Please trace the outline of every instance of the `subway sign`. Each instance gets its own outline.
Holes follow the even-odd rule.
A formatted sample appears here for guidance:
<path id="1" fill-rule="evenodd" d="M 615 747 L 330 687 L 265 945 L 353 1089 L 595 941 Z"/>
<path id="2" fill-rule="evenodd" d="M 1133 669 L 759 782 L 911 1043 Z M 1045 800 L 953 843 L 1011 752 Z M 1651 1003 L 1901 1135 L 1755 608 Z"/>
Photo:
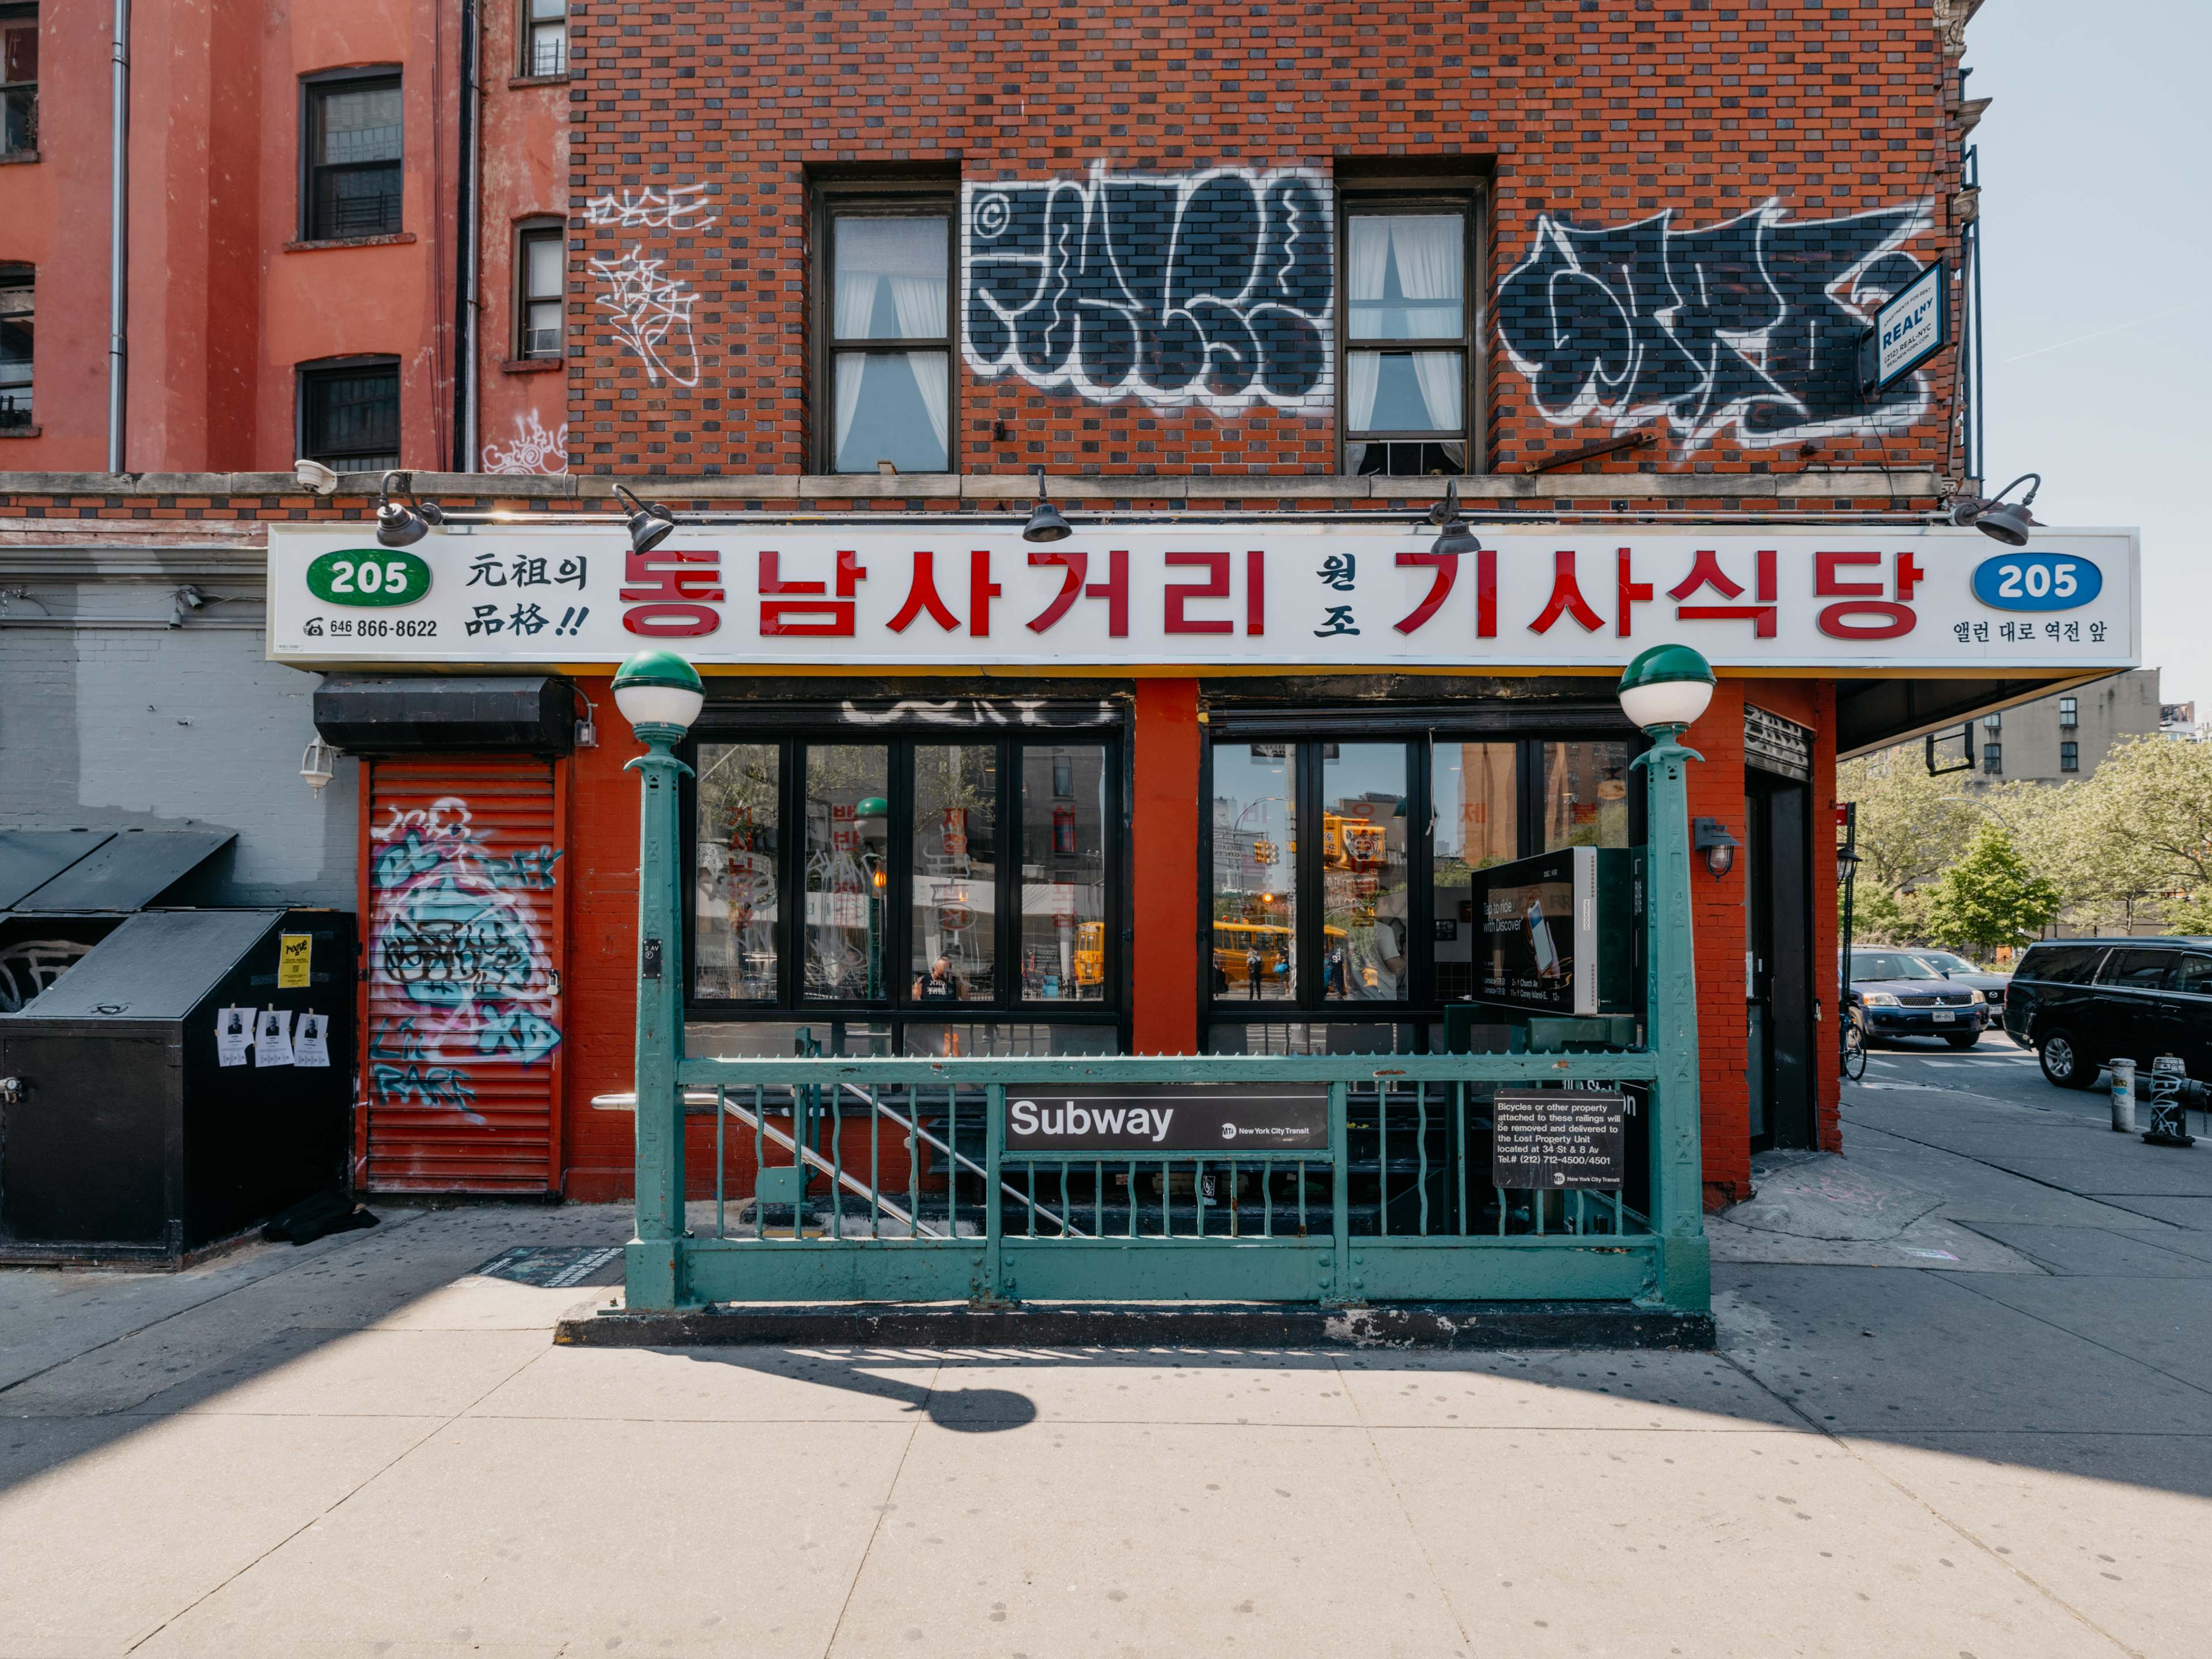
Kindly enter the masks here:
<path id="1" fill-rule="evenodd" d="M 703 666 L 1066 668 L 1171 665 L 1324 671 L 1613 669 L 1652 642 L 1684 641 L 1723 668 L 1911 675 L 1944 667 L 2048 677 L 2136 665 L 2140 605 L 2137 544 L 2131 530 L 2039 530 L 2030 548 L 1996 556 L 1980 532 L 1944 526 L 1484 526 L 1479 550 L 1437 554 L 1434 529 L 1399 523 L 1108 522 L 1048 547 L 1023 543 L 1018 520 L 992 529 L 962 524 L 736 521 L 684 526 L 647 553 L 631 553 L 620 526 L 504 526 L 435 530 L 404 554 L 361 548 L 358 531 L 276 525 L 270 529 L 270 656 L 304 666 L 408 664 L 586 669 L 617 664 L 645 645 L 669 646 Z"/>

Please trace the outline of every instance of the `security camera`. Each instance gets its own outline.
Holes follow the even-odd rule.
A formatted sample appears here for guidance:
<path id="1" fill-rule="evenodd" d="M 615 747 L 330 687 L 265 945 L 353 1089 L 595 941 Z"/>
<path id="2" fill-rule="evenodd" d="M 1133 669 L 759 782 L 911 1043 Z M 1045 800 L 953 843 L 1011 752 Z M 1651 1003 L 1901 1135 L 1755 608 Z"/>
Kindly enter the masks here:
<path id="1" fill-rule="evenodd" d="M 330 495 L 337 491 L 339 476 L 331 468 L 313 459 L 300 458 L 295 463 L 295 476 L 298 483 L 315 495 Z"/>

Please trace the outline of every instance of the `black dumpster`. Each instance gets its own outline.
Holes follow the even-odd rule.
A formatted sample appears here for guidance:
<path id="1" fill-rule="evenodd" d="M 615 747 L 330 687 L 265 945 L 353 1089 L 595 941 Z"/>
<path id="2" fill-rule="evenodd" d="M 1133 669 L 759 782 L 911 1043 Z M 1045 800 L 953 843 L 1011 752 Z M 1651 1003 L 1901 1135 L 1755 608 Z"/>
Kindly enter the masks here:
<path id="1" fill-rule="evenodd" d="M 143 911 L 128 916 L 17 1012 L 0 1014 L 0 1261 L 135 1261 L 175 1263 L 203 1246 L 234 1235 L 343 1177 L 352 1082 L 356 958 L 355 917 L 323 909 Z"/>

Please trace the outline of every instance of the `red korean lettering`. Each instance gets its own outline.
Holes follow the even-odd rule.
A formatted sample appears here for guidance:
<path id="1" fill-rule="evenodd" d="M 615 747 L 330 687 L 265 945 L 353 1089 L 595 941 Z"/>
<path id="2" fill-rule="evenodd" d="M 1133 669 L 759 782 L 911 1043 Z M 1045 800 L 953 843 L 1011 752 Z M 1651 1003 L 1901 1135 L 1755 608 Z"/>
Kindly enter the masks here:
<path id="1" fill-rule="evenodd" d="M 969 634 L 975 637 L 988 637 L 990 633 L 990 606 L 992 599 L 1002 594 L 1003 587 L 991 580 L 991 555 L 988 550 L 971 550 L 969 586 L 970 603 Z"/>
<path id="2" fill-rule="evenodd" d="M 913 569 L 908 592 L 901 609 L 887 624 L 891 631 L 902 633 L 926 611 L 942 629 L 950 631 L 957 627 L 957 620 L 936 590 L 933 550 L 921 550 L 913 554 Z"/>
<path id="3" fill-rule="evenodd" d="M 1246 629 L 1247 635 L 1260 635 L 1265 633 L 1265 556 L 1263 550 L 1250 550 L 1247 555 Z"/>
<path id="4" fill-rule="evenodd" d="M 1028 625 L 1034 632 L 1046 632 L 1061 620 L 1079 596 L 1108 601 L 1109 637 L 1127 637 L 1128 613 L 1128 555 L 1126 550 L 1109 551 L 1108 580 L 1099 583 L 1088 583 L 1090 555 L 1076 551 L 1030 551 L 1028 561 L 1034 568 L 1058 565 L 1065 571 L 1061 590 Z"/>
<path id="5" fill-rule="evenodd" d="M 1411 613 L 1394 625 L 1397 631 L 1409 635 L 1425 625 L 1437 613 L 1454 588 L 1458 573 L 1460 555 L 1455 552 L 1401 551 L 1395 556 L 1398 568 L 1428 568 L 1434 573 L 1429 591 Z"/>
<path id="6" fill-rule="evenodd" d="M 1908 605 L 1882 599 L 1881 555 L 1875 551 L 1822 551 L 1814 552 L 1815 597 L 1838 600 L 1820 610 L 1816 623 L 1824 635 L 1851 641 L 1876 641 L 1897 638 L 1913 630 L 1917 617 Z M 1895 577 L 1900 599 L 1908 598 L 1925 575 L 1909 553 L 1899 555 Z M 1870 579 L 1847 579 L 1846 568 L 1863 569 L 1871 566 Z"/>
<path id="7" fill-rule="evenodd" d="M 1477 553 L 1477 638 L 1496 638 L 1498 623 L 1497 557 L 1495 550 L 1483 547 Z"/>
<path id="8" fill-rule="evenodd" d="M 1571 615 L 1587 631 L 1596 631 L 1602 627 L 1602 619 L 1582 595 L 1577 580 L 1576 553 L 1571 550 L 1555 551 L 1555 572 L 1553 586 L 1548 603 L 1536 621 L 1530 624 L 1531 631 L 1547 633 L 1562 615 Z"/>
<path id="9" fill-rule="evenodd" d="M 1709 586 L 1723 598 L 1732 599 L 1741 597 L 1746 590 L 1722 570 L 1716 550 L 1697 550 L 1691 573 L 1682 582 L 1668 592 L 1668 596 L 1677 602 L 1677 618 L 1682 621 L 1752 621 L 1756 638 L 1771 638 L 1777 635 L 1778 614 L 1778 554 L 1772 550 L 1759 550 L 1755 555 L 1756 603 L 1748 605 L 1690 605 L 1680 603 L 1701 588 Z"/>
<path id="10" fill-rule="evenodd" d="M 763 550 L 759 555 L 760 631 L 763 636 L 817 637 L 851 637 L 854 633 L 856 585 L 868 574 L 853 550 L 839 550 L 836 556 L 835 598 L 830 597 L 826 585 L 820 581 L 785 580 L 781 577 L 779 552 Z"/>
<path id="11" fill-rule="evenodd" d="M 1228 599 L 1231 592 L 1231 555 L 1226 552 L 1167 552 L 1163 558 L 1168 567 L 1197 567 L 1211 573 L 1206 584 L 1170 582 L 1165 585 L 1164 632 L 1171 635 L 1219 635 L 1234 633 L 1234 623 L 1228 619 L 1193 618 L 1187 615 L 1186 605 L 1191 599 Z"/>
<path id="12" fill-rule="evenodd" d="M 1653 583 L 1634 581 L 1632 574 L 1632 550 L 1623 546 L 1617 551 L 1617 592 L 1616 633 L 1618 637 L 1628 637 L 1632 632 L 1632 605 L 1650 602 L 1654 597 Z"/>
<path id="13" fill-rule="evenodd" d="M 696 636 L 718 631 L 720 617 L 715 605 L 726 597 L 720 584 L 720 551 L 661 546 L 645 552 L 629 552 L 625 558 L 625 586 L 619 590 L 619 598 L 632 605 L 623 615 L 627 631 L 647 637 Z"/>

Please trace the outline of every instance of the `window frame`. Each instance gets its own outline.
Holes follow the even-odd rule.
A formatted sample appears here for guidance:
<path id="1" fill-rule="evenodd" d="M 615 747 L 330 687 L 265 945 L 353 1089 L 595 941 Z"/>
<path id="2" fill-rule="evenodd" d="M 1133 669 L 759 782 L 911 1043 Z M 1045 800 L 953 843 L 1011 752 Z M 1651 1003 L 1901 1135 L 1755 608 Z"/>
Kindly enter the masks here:
<path id="1" fill-rule="evenodd" d="M 1474 477 L 1488 471 L 1486 440 L 1486 355 L 1480 347 L 1488 329 L 1489 288 L 1485 229 L 1488 191 L 1478 182 L 1359 180 L 1352 183 L 1339 179 L 1335 193 L 1336 264 L 1335 279 L 1335 472 L 1349 477 L 1348 451 L 1352 446 L 1376 443 L 1448 443 L 1455 441 L 1430 434 L 1353 436 L 1348 418 L 1349 355 L 1352 350 L 1457 350 L 1462 355 L 1462 392 L 1464 464 L 1461 473 L 1419 476 Z M 1463 224 L 1463 337 L 1456 343 L 1444 337 L 1417 341 L 1352 342 L 1349 336 L 1351 303 L 1348 289 L 1349 222 L 1354 217 L 1439 212 L 1460 213 Z"/>
<path id="2" fill-rule="evenodd" d="M 562 8 L 560 21 L 562 32 L 562 67 L 556 70 L 541 70 L 536 68 L 533 47 L 535 30 L 551 20 L 534 20 L 532 15 L 532 0 L 516 0 L 517 35 L 516 77 L 529 80 L 565 79 L 569 76 L 570 31 L 573 22 L 573 6 L 569 0 L 562 0 Z"/>
<path id="3" fill-rule="evenodd" d="M 908 1025 L 985 1024 L 1085 1025 L 1111 1028 L 1126 1051 L 1130 1005 L 1127 853 L 1131 792 L 1127 734 L 1121 726 L 1044 726 L 1013 732 L 995 726 L 866 725 L 818 719 L 762 721 L 757 705 L 709 704 L 678 751 L 691 769 L 681 794 L 684 939 L 682 985 L 686 1020 L 701 1023 L 782 1024 L 809 1020 L 869 1020 L 889 1027 L 897 1053 Z M 1112 795 L 1102 821 L 1106 960 L 1099 1000 L 1063 1002 L 1024 998 L 1018 970 L 1021 936 L 1020 768 L 1024 750 L 1102 747 L 1103 777 Z M 994 746 L 999 754 L 994 885 L 994 988 L 992 996 L 948 1006 L 915 999 L 911 981 L 915 747 Z M 885 996 L 878 1001 L 812 999 L 805 995 L 805 752 L 810 746 L 878 745 L 887 749 L 888 860 L 884 943 Z M 696 992 L 697 765 L 701 744 L 754 743 L 778 744 L 776 992 L 772 999 L 710 998 Z"/>
<path id="4" fill-rule="evenodd" d="M 27 90 L 30 102 L 29 143 L 22 148 L 11 150 L 0 148 L 0 155 L 25 159 L 34 159 L 40 155 L 40 76 L 26 82 L 9 82 L 0 78 L 0 92 L 15 93 Z M 43 36 L 40 7 L 35 3 L 0 4 L 0 27 L 28 23 L 38 34 L 41 71 L 43 68 Z M 0 131 L 0 144 L 4 144 L 4 131 Z M 4 75 L 4 66 L 0 66 L 0 75 Z"/>
<path id="5" fill-rule="evenodd" d="M 2079 725 L 2078 697 L 2064 695 L 2058 699 L 2058 723 L 2061 728 L 2077 728 Z"/>
<path id="6" fill-rule="evenodd" d="M 404 383 L 400 358 L 396 355 L 367 354 L 310 361 L 295 365 L 295 434 L 296 455 L 313 459 L 322 459 L 308 442 L 309 388 L 313 383 L 387 368 L 392 374 L 397 426 L 394 435 L 393 467 L 398 467 L 404 454 Z M 385 471 L 390 469 L 333 466 L 337 471 Z"/>
<path id="7" fill-rule="evenodd" d="M 567 308 L 566 224 L 562 219 L 550 216 L 535 216 L 518 222 L 514 233 L 510 304 L 513 319 L 509 344 L 514 360 L 519 362 L 558 362 L 565 360 Z M 562 252 L 561 284 L 551 299 L 560 306 L 561 316 L 556 349 L 548 354 L 529 350 L 531 305 L 544 301 L 531 294 L 528 252 L 532 243 L 541 240 L 552 240 Z"/>
<path id="8" fill-rule="evenodd" d="M 407 192 L 404 183 L 407 149 L 406 85 L 403 65 L 395 63 L 312 72 L 301 76 L 296 137 L 297 165 L 295 184 L 297 240 L 302 243 L 346 243 L 406 234 Z M 400 155 L 394 163 L 400 182 L 398 226 L 394 231 L 374 233 L 365 236 L 317 236 L 314 233 L 313 189 L 318 167 L 313 157 L 313 109 L 318 98 L 336 91 L 361 88 L 356 82 L 389 81 L 401 95 Z"/>
<path id="9" fill-rule="evenodd" d="M 1648 739 L 1612 707 L 1592 703 L 1473 716 L 1465 708 L 1403 711 L 1284 711 L 1245 714 L 1211 709 L 1200 757 L 1199 865 L 1198 1012 L 1201 1045 L 1209 1047 L 1214 1026 L 1283 1024 L 1411 1024 L 1420 1048 L 1451 1006 L 1437 994 L 1434 953 L 1434 751 L 1438 743 L 1474 742 L 1516 744 L 1516 859 L 1542 853 L 1544 748 L 1552 743 L 1626 742 L 1632 757 L 1648 747 Z M 1301 845 L 1294 878 L 1296 937 L 1305 942 L 1317 936 L 1322 913 L 1320 820 L 1322 789 L 1318 744 L 1328 743 L 1404 743 L 1408 751 L 1407 822 L 1431 825 L 1430 833 L 1407 838 L 1407 866 L 1409 951 L 1404 997 L 1393 1000 L 1325 1000 L 1321 994 L 1321 952 L 1301 947 L 1295 995 L 1283 1001 L 1261 1002 L 1213 993 L 1212 918 L 1216 880 L 1212 813 L 1216 744 L 1275 742 L 1312 747 L 1297 763 Z M 1644 789 L 1632 785 L 1629 793 L 1629 846 L 1644 845 L 1649 833 Z"/>
<path id="10" fill-rule="evenodd" d="M 32 343 L 29 361 L 31 375 L 24 388 L 31 404 L 22 421 L 0 421 L 0 431 L 20 431 L 38 427 L 37 406 L 37 266 L 26 262 L 0 262 L 0 289 L 13 289 L 20 287 L 30 295 L 30 308 L 20 316 L 29 326 Z M 0 320 L 12 320 L 18 313 L 0 313 Z M 6 395 L 4 389 L 0 389 L 0 395 Z"/>
<path id="11" fill-rule="evenodd" d="M 1982 746 L 1982 772 L 1987 775 L 2002 775 L 2002 745 L 2001 742 L 1984 742 Z"/>
<path id="12" fill-rule="evenodd" d="M 878 476 L 874 473 L 836 473 L 835 374 L 838 357 L 849 352 L 944 349 L 947 359 L 945 466 L 941 472 L 912 474 L 921 477 L 955 475 L 960 471 L 959 250 L 962 240 L 957 179 L 936 177 L 914 179 L 818 179 L 812 182 L 811 255 L 809 263 L 809 338 L 818 343 L 809 379 L 813 404 L 808 451 L 817 475 L 847 477 Z M 946 225 L 946 332 L 941 337 L 904 337 L 842 345 L 834 332 L 835 221 L 847 216 L 866 217 L 941 217 Z"/>
<path id="13" fill-rule="evenodd" d="M 2079 773 L 2079 742 L 2063 739 L 2059 745 L 2059 771 Z"/>

